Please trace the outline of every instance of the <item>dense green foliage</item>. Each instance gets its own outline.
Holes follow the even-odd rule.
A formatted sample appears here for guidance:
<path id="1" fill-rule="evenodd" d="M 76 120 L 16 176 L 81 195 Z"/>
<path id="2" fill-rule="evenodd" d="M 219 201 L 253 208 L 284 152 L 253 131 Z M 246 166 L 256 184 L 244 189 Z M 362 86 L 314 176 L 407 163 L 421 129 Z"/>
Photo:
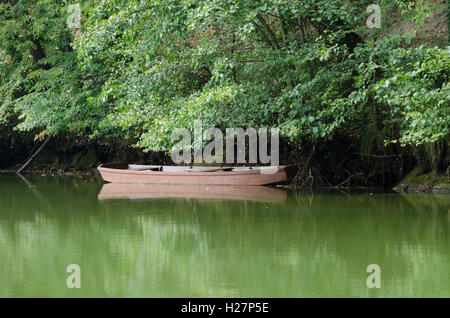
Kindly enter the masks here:
<path id="1" fill-rule="evenodd" d="M 132 138 L 145 150 L 168 150 L 172 144 L 171 135 L 174 128 L 193 128 L 194 119 L 201 119 L 204 126 L 229 127 L 279 127 L 284 140 L 297 147 L 303 144 L 332 140 L 338 135 L 359 136 L 361 151 L 371 153 L 393 143 L 417 146 L 448 142 L 450 121 L 449 46 L 435 47 L 414 45 L 414 36 L 388 35 L 388 21 L 379 29 L 369 29 L 366 25 L 368 1 L 320 0 L 267 0 L 251 1 L 239 0 L 79 1 L 82 12 L 82 26 L 80 30 L 70 30 L 66 24 L 68 1 L 16 1 L 0 1 L 0 117 L 4 122 L 19 119 L 18 129 L 48 135 L 67 133 L 88 137 Z M 433 6 L 423 1 L 382 0 L 380 4 L 383 16 L 395 12 L 397 17 L 421 25 L 434 11 L 447 5 L 438 1 Z"/>

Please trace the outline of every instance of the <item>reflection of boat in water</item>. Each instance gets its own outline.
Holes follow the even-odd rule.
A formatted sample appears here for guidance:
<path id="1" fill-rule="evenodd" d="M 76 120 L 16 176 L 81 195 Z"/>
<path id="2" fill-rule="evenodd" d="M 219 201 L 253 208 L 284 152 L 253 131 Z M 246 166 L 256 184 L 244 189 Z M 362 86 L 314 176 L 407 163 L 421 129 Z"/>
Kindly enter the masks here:
<path id="1" fill-rule="evenodd" d="M 108 183 L 104 184 L 98 196 L 98 200 L 119 199 L 140 199 L 163 198 L 180 198 L 203 199 L 243 200 L 274 203 L 283 203 L 286 199 L 287 195 L 285 191 L 268 187 L 258 186 L 233 186 L 189 185 L 141 184 Z"/>
<path id="2" fill-rule="evenodd" d="M 98 169 L 103 179 L 108 182 L 117 183 L 134 183 L 157 184 L 223 185 L 257 186 L 281 183 L 286 181 L 294 177 L 298 169 L 295 165 L 285 166 L 251 167 L 219 167 L 197 166 L 192 167 L 182 166 L 162 166 L 140 165 L 132 165 L 125 163 L 111 163 L 109 164 L 102 164 Z"/>

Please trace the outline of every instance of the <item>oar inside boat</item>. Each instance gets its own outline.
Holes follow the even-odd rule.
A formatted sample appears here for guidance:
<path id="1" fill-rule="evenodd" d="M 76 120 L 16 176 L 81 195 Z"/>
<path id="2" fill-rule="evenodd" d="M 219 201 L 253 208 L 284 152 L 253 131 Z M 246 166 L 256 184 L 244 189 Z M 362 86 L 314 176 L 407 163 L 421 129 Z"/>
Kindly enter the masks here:
<path id="1" fill-rule="evenodd" d="M 219 168 L 203 169 L 190 169 L 185 171 L 194 172 L 207 172 L 224 171 L 232 171 L 233 169 L 233 167 L 217 167 Z"/>
<path id="2" fill-rule="evenodd" d="M 144 171 L 148 170 L 155 171 L 162 171 L 162 167 L 140 167 L 136 168 L 132 168 L 128 170 L 140 171 Z"/>

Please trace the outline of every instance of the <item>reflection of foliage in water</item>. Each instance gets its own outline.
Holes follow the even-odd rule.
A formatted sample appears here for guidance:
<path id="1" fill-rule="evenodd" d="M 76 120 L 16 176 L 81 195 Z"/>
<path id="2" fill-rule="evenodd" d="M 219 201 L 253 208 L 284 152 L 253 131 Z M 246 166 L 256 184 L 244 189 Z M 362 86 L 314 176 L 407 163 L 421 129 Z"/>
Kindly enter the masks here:
<path id="1" fill-rule="evenodd" d="M 449 296 L 448 263 L 449 235 L 448 196 L 403 196 L 387 194 L 368 195 L 364 194 L 304 194 L 290 195 L 285 205 L 266 204 L 241 201 L 195 200 L 148 200 L 136 201 L 122 200 L 99 202 L 96 196 L 100 186 L 95 183 L 77 180 L 49 178 L 44 181 L 35 180 L 40 199 L 21 183 L 1 178 L 0 183 L 3 190 L 0 196 L 0 252 L 2 259 L 0 266 L 0 296 L 151 296 L 155 297 L 196 296 L 293 296 Z M 79 291 L 65 288 L 66 266 L 72 263 L 80 264 L 82 272 L 82 287 Z M 378 263 L 382 269 L 382 290 L 368 290 L 365 285 L 367 264 Z"/>

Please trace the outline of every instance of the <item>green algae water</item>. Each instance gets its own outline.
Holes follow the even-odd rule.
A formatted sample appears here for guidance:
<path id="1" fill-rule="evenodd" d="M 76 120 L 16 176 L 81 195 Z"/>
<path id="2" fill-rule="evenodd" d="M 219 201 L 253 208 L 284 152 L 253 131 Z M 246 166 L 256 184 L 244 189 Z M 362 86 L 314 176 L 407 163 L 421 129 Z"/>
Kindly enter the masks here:
<path id="1" fill-rule="evenodd" d="M 450 297 L 450 195 L 403 195 L 392 193 L 342 193 L 287 192 L 277 189 L 244 195 L 223 193 L 224 199 L 216 194 L 208 198 L 192 196 L 184 199 L 179 189 L 157 195 L 134 192 L 119 193 L 114 189 L 105 194 L 101 180 L 64 177 L 25 177 L 0 174 L 0 297 Z M 365 271 L 370 263 L 380 266 L 381 288 L 367 288 L 367 278 L 372 274 Z M 80 288 L 67 288 L 69 274 L 66 270 L 71 263 L 80 267 Z"/>

